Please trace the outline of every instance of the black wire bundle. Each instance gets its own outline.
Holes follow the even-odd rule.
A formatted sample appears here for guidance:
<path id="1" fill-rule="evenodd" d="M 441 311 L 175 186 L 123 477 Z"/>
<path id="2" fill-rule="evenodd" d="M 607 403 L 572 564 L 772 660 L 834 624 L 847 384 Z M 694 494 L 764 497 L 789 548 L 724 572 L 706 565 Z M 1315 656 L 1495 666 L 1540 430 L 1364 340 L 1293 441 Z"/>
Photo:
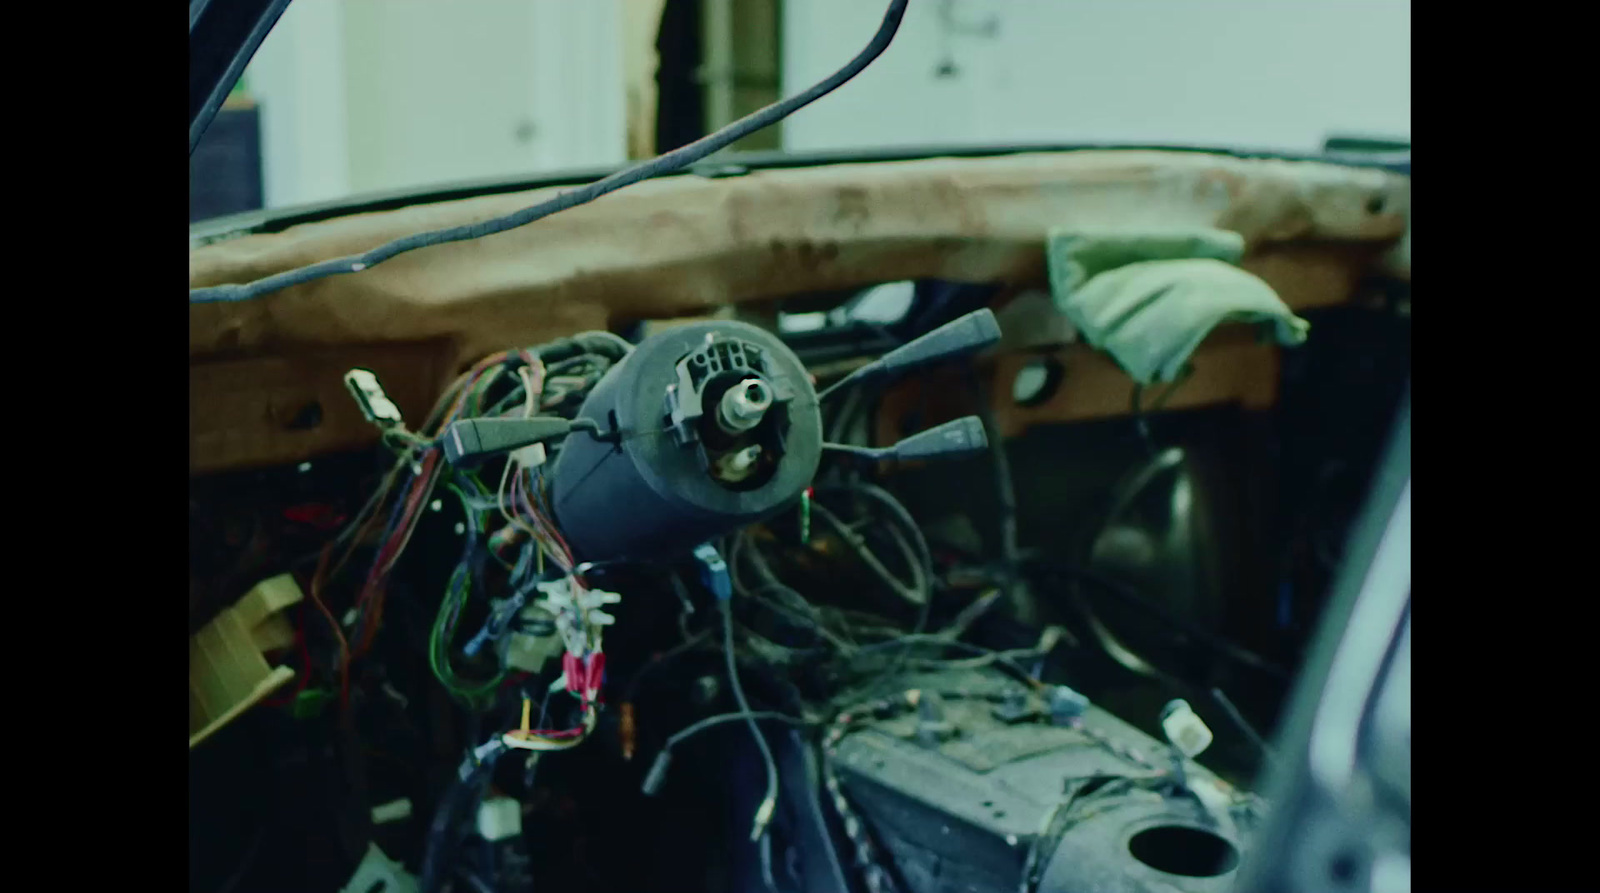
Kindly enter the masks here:
<path id="1" fill-rule="evenodd" d="M 815 491 L 818 496 L 841 493 L 860 497 L 888 514 L 895 521 L 899 531 L 905 535 L 912 553 L 918 611 L 912 635 L 925 633 L 931 618 L 935 572 L 931 550 L 920 527 L 902 503 L 885 489 L 863 481 L 819 486 Z"/>
<path id="2" fill-rule="evenodd" d="M 488 787 L 498 753 L 483 759 L 469 758 L 441 801 L 429 828 L 419 880 L 420 893 L 437 893 L 443 886 L 454 863 L 456 852 L 466 832 L 466 826 Z"/>
<path id="3" fill-rule="evenodd" d="M 786 664 L 818 657 L 825 659 L 855 653 L 859 640 L 885 636 L 892 639 L 906 634 L 904 627 L 872 614 L 815 604 L 777 575 L 749 529 L 729 539 L 727 556 L 734 592 L 751 604 L 757 605 L 781 619 L 786 625 L 810 632 L 812 641 L 798 647 L 782 644 L 747 631 L 746 645 Z M 911 634 L 925 633 L 930 623 L 935 580 L 931 551 L 915 519 L 891 493 L 873 484 L 856 481 L 818 486 L 816 496 L 848 497 L 864 504 L 882 537 L 892 543 L 910 574 L 910 582 L 897 578 L 875 551 L 875 547 L 818 499 L 812 501 L 812 511 L 833 529 L 869 570 L 892 592 L 918 608 Z"/>

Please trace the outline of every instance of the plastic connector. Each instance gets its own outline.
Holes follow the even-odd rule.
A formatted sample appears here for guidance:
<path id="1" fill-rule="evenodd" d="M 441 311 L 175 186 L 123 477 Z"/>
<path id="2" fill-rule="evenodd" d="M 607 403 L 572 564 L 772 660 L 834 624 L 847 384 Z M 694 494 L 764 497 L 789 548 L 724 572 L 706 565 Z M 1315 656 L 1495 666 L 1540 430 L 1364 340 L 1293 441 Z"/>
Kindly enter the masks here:
<path id="1" fill-rule="evenodd" d="M 399 426 L 403 421 L 399 408 L 387 395 L 374 373 L 366 369 L 356 368 L 348 371 L 343 378 L 345 384 L 366 419 L 381 428 L 387 429 Z"/>
<path id="2" fill-rule="evenodd" d="M 605 653 L 595 652 L 581 658 L 569 651 L 562 655 L 563 676 L 560 681 L 567 691 L 577 694 L 586 701 L 601 687 L 604 679 Z"/>
<path id="3" fill-rule="evenodd" d="M 261 582 L 190 638 L 190 744 L 192 748 L 294 678 L 296 672 L 287 666 L 273 666 L 266 655 L 291 646 L 295 640 L 294 628 L 285 613 L 291 606 L 301 602 L 304 596 L 294 578 L 286 573 Z"/>
<path id="4" fill-rule="evenodd" d="M 1160 716 L 1160 724 L 1169 743 L 1184 756 L 1192 759 L 1208 748 L 1213 741 L 1213 734 L 1185 700 L 1175 699 L 1166 705 Z"/>
<path id="5" fill-rule="evenodd" d="M 660 790 L 664 782 L 671 763 L 671 749 L 661 749 L 646 776 L 641 786 L 641 792 L 646 796 L 655 796 Z"/>
<path id="6" fill-rule="evenodd" d="M 700 570 L 701 581 L 718 601 L 729 601 L 732 596 L 732 584 L 727 565 L 716 548 L 708 543 L 704 543 L 694 549 L 694 557 Z"/>
<path id="7" fill-rule="evenodd" d="M 521 467 L 530 469 L 535 468 L 545 463 L 548 457 L 545 445 L 541 442 L 515 450 L 510 455 L 509 459 Z"/>
<path id="8" fill-rule="evenodd" d="M 762 837 L 774 814 L 777 800 L 769 796 L 761 802 L 754 819 L 751 836 L 751 841 L 758 841 Z"/>

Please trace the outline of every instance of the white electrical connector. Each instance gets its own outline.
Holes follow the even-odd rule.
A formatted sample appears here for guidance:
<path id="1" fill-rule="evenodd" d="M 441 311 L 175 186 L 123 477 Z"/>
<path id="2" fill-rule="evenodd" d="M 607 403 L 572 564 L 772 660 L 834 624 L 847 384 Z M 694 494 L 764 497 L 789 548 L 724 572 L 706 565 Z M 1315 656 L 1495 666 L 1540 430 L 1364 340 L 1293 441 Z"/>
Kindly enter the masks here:
<path id="1" fill-rule="evenodd" d="M 399 409 L 387 395 L 375 375 L 369 370 L 357 368 L 348 371 L 344 377 L 345 384 L 366 419 L 370 422 L 384 429 L 394 428 L 402 424 L 403 420 Z"/>
<path id="2" fill-rule="evenodd" d="M 555 615 L 557 627 L 570 650 L 577 654 L 586 653 L 582 638 L 584 627 L 609 625 L 615 622 L 614 616 L 600 609 L 601 606 L 615 604 L 622 599 L 618 593 L 597 589 L 579 590 L 575 596 L 572 577 L 566 577 L 561 579 L 537 584 L 537 588 L 543 593 L 551 613 Z"/>
<path id="3" fill-rule="evenodd" d="M 409 818 L 412 814 L 412 804 L 409 799 L 401 798 L 373 808 L 371 813 L 373 825 L 384 824 Z"/>
<path id="4" fill-rule="evenodd" d="M 604 605 L 619 603 L 622 597 L 617 593 L 596 589 L 589 589 L 577 598 L 578 605 L 588 611 Z"/>
<path id="5" fill-rule="evenodd" d="M 524 672 L 540 673 L 551 658 L 558 656 L 565 647 L 565 642 L 558 641 L 559 637 L 555 632 L 539 635 L 515 630 L 511 635 L 503 657 L 505 666 Z M 524 625 L 534 622 L 548 622 L 553 624 L 554 620 L 543 605 L 526 605 L 518 614 Z"/>
<path id="6" fill-rule="evenodd" d="M 775 811 L 776 802 L 774 798 L 768 797 L 761 802 L 754 818 L 751 836 L 752 841 L 760 840 L 770 822 Z"/>
<path id="7" fill-rule="evenodd" d="M 510 838 L 521 834 L 522 828 L 520 802 L 508 797 L 488 797 L 481 802 L 477 817 L 477 831 L 479 836 L 488 841 L 496 841 Z"/>
<path id="8" fill-rule="evenodd" d="M 576 600 L 577 604 L 587 623 L 598 626 L 611 625 L 616 621 L 613 615 L 599 609 L 601 606 L 615 604 L 621 601 L 621 597 L 618 593 L 595 589 L 584 591 Z"/>
<path id="9" fill-rule="evenodd" d="M 548 603 L 557 610 L 568 609 L 575 607 L 571 577 L 563 577 L 556 580 L 540 582 L 536 584 L 536 588 L 544 595 Z"/>
<path id="10" fill-rule="evenodd" d="M 509 454 L 510 460 L 526 469 L 532 469 L 544 464 L 548 456 L 544 443 L 536 443 L 513 451 Z"/>
<path id="11" fill-rule="evenodd" d="M 1166 705 L 1161 714 L 1160 723 L 1169 743 L 1186 757 L 1194 758 L 1207 749 L 1213 741 L 1213 734 L 1184 699 L 1176 699 Z"/>

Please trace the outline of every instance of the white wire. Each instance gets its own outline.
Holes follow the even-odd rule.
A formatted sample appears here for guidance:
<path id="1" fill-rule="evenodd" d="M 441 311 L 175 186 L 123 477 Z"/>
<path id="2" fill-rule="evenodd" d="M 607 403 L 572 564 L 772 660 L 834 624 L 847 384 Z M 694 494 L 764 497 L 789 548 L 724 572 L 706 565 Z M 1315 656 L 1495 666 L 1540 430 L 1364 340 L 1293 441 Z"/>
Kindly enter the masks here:
<path id="1" fill-rule="evenodd" d="M 525 404 L 524 411 L 525 417 L 531 418 L 536 414 L 538 396 L 535 391 L 529 367 L 523 366 L 517 370 L 523 382 L 525 395 Z"/>

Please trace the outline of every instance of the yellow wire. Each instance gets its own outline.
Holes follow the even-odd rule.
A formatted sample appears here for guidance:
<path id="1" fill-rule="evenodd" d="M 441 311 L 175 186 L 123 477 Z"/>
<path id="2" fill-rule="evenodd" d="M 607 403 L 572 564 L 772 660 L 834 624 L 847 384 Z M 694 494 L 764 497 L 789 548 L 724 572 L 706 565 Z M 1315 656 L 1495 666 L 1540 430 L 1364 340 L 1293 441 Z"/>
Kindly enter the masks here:
<path id="1" fill-rule="evenodd" d="M 591 705 L 584 718 L 581 735 L 571 739 L 553 739 L 531 734 L 525 724 L 523 729 L 514 731 L 507 734 L 520 741 L 538 744 L 538 747 L 522 749 L 541 750 L 563 750 L 572 748 L 582 744 L 593 731 L 596 725 L 597 713 Z M 525 698 L 524 705 L 525 712 L 528 708 L 528 702 Z"/>

